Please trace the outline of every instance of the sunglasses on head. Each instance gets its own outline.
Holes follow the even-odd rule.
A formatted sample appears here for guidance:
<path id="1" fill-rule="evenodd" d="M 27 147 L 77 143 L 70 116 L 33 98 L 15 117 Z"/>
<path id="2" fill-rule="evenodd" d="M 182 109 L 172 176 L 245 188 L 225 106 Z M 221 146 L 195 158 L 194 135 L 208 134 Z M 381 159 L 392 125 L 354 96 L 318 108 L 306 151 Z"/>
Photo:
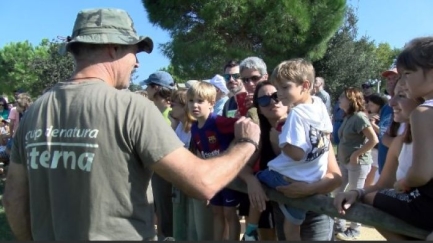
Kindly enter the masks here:
<path id="1" fill-rule="evenodd" d="M 229 82 L 232 77 L 235 81 L 236 80 L 240 78 L 240 74 L 238 73 L 234 73 L 236 74 L 223 74 L 223 78 L 224 78 L 226 82 Z"/>
<path id="2" fill-rule="evenodd" d="M 266 107 L 270 105 L 272 99 L 276 103 L 280 102 L 279 101 L 277 96 L 277 92 L 276 92 L 270 95 L 265 95 L 258 98 L 257 101 L 258 105 L 262 107 Z"/>
<path id="3" fill-rule="evenodd" d="M 247 83 L 251 81 L 255 83 L 259 81 L 262 77 L 263 76 L 251 76 L 253 77 L 250 77 L 246 78 L 248 77 L 241 78 L 241 79 L 243 83 Z"/>

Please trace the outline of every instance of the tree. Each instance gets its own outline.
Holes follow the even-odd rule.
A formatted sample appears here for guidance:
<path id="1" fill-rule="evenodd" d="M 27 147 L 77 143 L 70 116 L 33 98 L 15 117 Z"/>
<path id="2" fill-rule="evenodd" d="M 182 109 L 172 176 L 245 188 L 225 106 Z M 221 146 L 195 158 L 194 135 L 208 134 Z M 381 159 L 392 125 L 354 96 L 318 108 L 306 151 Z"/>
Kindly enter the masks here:
<path id="1" fill-rule="evenodd" d="M 170 42 L 161 45 L 162 52 L 169 58 L 175 69 L 180 70 L 188 77 L 212 77 L 215 73 L 220 73 L 225 62 L 230 59 L 242 59 L 248 56 L 258 56 L 264 59 L 267 64 L 271 69 L 282 61 L 292 57 L 305 57 L 315 60 L 319 59 L 324 55 L 327 43 L 341 24 L 344 17 L 344 12 L 347 0 L 293 1 L 240 0 L 236 1 L 226 0 L 185 0 L 181 1 L 161 0 L 142 0 L 144 6 L 147 10 L 150 22 L 169 32 L 172 38 Z"/>
<path id="2" fill-rule="evenodd" d="M 34 59 L 31 61 L 30 66 L 37 74 L 37 79 L 30 84 L 30 92 L 35 96 L 40 95 L 44 90 L 53 86 L 57 83 L 66 80 L 70 78 L 74 69 L 74 62 L 71 54 L 61 55 L 59 53 L 60 46 L 65 44 L 56 40 L 53 40 L 50 42 L 47 41 L 42 43 L 39 48 L 43 48 L 48 55 L 35 55 Z"/>
<path id="3" fill-rule="evenodd" d="M 401 51 L 401 49 L 397 48 L 393 48 L 392 50 L 391 46 L 387 43 L 379 43 L 376 49 L 375 53 L 378 60 L 378 66 L 377 64 L 378 72 L 380 73 L 388 69 L 392 64 L 394 60 L 398 55 Z"/>
<path id="4" fill-rule="evenodd" d="M 337 98 L 345 87 L 353 86 L 360 87 L 361 83 L 365 82 L 370 79 L 375 79 L 379 78 L 378 71 L 378 67 L 379 61 L 376 55 L 376 47 L 373 41 L 369 40 L 368 36 L 363 36 L 357 41 L 357 27 L 356 25 L 358 20 L 352 8 L 348 8 L 346 14 L 344 23 L 328 43 L 328 47 L 326 53 L 322 59 L 313 63 L 316 70 L 316 76 L 322 76 L 326 81 L 326 88 L 333 98 Z"/>
<path id="5" fill-rule="evenodd" d="M 0 93 L 11 94 L 14 90 L 19 89 L 23 89 L 28 91 L 30 84 L 37 79 L 37 75 L 35 71 L 30 66 L 30 64 L 33 59 L 35 55 L 46 56 L 47 54 L 43 49 L 39 48 L 35 48 L 27 41 L 23 41 L 25 42 L 10 43 L 4 46 L 0 51 L 0 79 L 2 83 L 0 87 Z M 44 44 L 44 42 L 40 44 Z"/>
<path id="6" fill-rule="evenodd" d="M 138 77 L 136 73 L 136 69 L 134 69 L 131 74 L 130 80 L 130 84 L 128 88 L 130 91 L 134 92 L 140 90 L 142 90 L 143 89 L 141 85 L 139 84 L 135 84 L 134 82 Z"/>

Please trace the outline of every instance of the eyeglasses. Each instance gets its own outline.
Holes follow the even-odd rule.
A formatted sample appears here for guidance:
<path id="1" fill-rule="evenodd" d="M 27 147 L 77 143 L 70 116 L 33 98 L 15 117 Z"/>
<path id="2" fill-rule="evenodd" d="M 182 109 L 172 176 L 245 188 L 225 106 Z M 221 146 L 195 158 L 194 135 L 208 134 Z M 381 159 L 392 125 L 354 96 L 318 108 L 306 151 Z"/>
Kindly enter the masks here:
<path id="1" fill-rule="evenodd" d="M 258 98 L 257 101 L 258 105 L 262 107 L 266 107 L 270 105 L 272 99 L 276 103 L 278 103 L 279 102 L 277 94 L 277 92 L 276 92 L 270 95 L 265 95 Z"/>
<path id="2" fill-rule="evenodd" d="M 240 78 L 240 74 L 238 73 L 234 73 L 236 74 L 223 74 L 223 77 L 227 83 L 228 82 L 231 80 L 232 77 L 235 81 L 236 80 Z"/>
<path id="3" fill-rule="evenodd" d="M 263 76 L 253 76 L 248 78 L 244 77 L 246 78 L 241 78 L 243 83 L 247 83 L 251 81 L 255 83 L 259 81 L 262 77 Z"/>

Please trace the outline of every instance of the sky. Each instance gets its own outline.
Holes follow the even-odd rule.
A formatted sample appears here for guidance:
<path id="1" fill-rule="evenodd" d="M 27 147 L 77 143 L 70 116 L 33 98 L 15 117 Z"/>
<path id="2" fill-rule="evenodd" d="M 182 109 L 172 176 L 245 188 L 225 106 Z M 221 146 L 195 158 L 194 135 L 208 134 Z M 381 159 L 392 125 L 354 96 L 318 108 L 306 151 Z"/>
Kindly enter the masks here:
<path id="1" fill-rule="evenodd" d="M 132 18 L 136 29 L 139 35 L 149 36 L 153 39 L 155 48 L 151 54 L 142 53 L 138 54 L 140 65 L 137 71 L 138 78 L 136 82 L 146 79 L 151 73 L 169 65 L 170 61 L 162 53 L 159 49 L 159 45 L 170 41 L 169 33 L 149 22 L 146 11 L 141 0 L 74 0 L 70 1 L 50 0 L 37 1 L 25 0 L 2 0 L 0 4 L 0 48 L 11 42 L 19 42 L 27 40 L 34 45 L 38 45 L 43 38 L 54 39 L 71 35 L 74 22 L 77 14 L 81 9 L 106 7 L 119 8 L 126 10 Z M 400 48 L 411 39 L 420 36 L 433 35 L 433 24 L 431 24 L 431 11 L 433 7 L 433 0 L 347 0 L 349 4 L 355 7 L 358 18 L 358 35 L 366 35 L 377 43 L 386 42 L 392 46 Z M 206 79 L 211 77 L 202 77 Z"/>

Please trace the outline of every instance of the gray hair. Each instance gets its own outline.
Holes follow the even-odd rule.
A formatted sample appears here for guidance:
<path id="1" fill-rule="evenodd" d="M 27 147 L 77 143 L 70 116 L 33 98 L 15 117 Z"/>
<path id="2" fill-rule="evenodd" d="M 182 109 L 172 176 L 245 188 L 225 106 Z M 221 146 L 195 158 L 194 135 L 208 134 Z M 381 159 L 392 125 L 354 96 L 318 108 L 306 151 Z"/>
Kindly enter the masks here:
<path id="1" fill-rule="evenodd" d="M 325 83 L 325 81 L 323 77 L 316 77 L 316 82 L 319 81 L 320 81 L 321 84 L 324 89 Z"/>
<path id="2" fill-rule="evenodd" d="M 246 57 L 240 64 L 240 72 L 242 73 L 243 70 L 248 69 L 254 69 L 260 72 L 261 75 L 265 75 L 268 74 L 267 71 L 267 67 L 265 63 L 261 58 L 257 57 Z"/>

